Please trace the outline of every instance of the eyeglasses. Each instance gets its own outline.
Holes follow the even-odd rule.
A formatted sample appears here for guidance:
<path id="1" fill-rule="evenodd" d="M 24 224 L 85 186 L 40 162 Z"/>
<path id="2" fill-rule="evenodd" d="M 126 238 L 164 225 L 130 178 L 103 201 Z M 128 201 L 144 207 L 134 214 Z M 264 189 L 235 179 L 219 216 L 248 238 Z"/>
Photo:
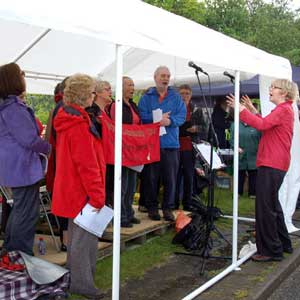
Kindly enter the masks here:
<path id="1" fill-rule="evenodd" d="M 268 88 L 271 89 L 278 89 L 282 90 L 282 88 L 277 86 L 272 85 Z"/>

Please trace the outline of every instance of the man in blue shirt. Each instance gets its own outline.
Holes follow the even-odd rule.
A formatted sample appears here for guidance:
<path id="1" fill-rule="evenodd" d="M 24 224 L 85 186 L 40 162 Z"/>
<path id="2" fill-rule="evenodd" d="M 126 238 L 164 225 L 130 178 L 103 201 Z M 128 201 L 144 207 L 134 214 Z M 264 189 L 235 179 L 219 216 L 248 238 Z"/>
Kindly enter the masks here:
<path id="1" fill-rule="evenodd" d="M 141 120 L 145 124 L 153 122 L 153 110 L 162 109 L 162 118 L 159 125 L 166 127 L 166 134 L 160 136 L 160 162 L 153 163 L 145 165 L 142 176 L 143 191 L 144 195 L 141 196 L 145 199 L 145 204 L 148 210 L 149 218 L 153 220 L 160 220 L 158 209 L 157 193 L 159 186 L 160 179 L 164 187 L 162 207 L 164 219 L 168 221 L 174 221 L 174 216 L 172 210 L 174 207 L 176 186 L 179 161 L 179 126 L 184 123 L 186 115 L 186 107 L 179 93 L 169 86 L 170 76 L 170 70 L 165 66 L 159 66 L 154 73 L 154 79 L 156 86 L 147 90 L 140 100 L 138 106 L 140 113 Z"/>

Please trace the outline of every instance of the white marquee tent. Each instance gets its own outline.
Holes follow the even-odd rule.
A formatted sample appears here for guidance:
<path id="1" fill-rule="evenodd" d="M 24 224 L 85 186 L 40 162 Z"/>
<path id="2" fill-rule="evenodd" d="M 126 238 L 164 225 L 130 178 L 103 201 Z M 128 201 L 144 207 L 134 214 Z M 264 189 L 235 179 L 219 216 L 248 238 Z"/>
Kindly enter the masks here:
<path id="1" fill-rule="evenodd" d="M 236 77 L 235 95 L 239 95 L 239 77 L 247 78 L 256 74 L 260 74 L 262 104 L 267 103 L 267 88 L 272 77 L 291 78 L 291 67 L 288 60 L 270 54 L 240 42 L 188 20 L 137 0 L 94 0 L 78 1 L 56 0 L 49 1 L 21 0 L 1 1 L 0 12 L 0 31 L 1 41 L 0 64 L 16 61 L 26 72 L 26 79 L 29 92 L 52 93 L 53 87 L 67 75 L 80 72 L 109 79 L 116 88 L 116 99 L 122 99 L 122 73 L 131 76 L 139 87 L 145 87 L 154 84 L 152 80 L 154 69 L 159 65 L 169 65 L 173 78 L 173 83 L 193 82 L 193 70 L 187 67 L 187 61 L 192 60 L 210 74 L 213 80 L 221 81 L 221 75 L 225 70 L 233 72 Z M 115 212 L 114 231 L 113 300 L 119 299 L 120 216 L 121 156 L 121 122 L 122 116 L 121 101 L 117 100 L 116 118 L 115 171 Z M 238 149 L 238 130 L 235 130 L 235 159 L 233 211 L 233 241 L 231 266 L 201 287 L 183 299 L 194 299 L 194 297 L 243 263 L 249 256 L 241 260 L 237 260 L 237 242 L 238 208 L 237 185 Z M 239 117 L 235 112 L 235 128 L 238 128 Z M 206 76 L 201 76 L 201 80 L 206 80 Z M 268 108 L 263 105 L 263 109 L 267 112 Z"/>

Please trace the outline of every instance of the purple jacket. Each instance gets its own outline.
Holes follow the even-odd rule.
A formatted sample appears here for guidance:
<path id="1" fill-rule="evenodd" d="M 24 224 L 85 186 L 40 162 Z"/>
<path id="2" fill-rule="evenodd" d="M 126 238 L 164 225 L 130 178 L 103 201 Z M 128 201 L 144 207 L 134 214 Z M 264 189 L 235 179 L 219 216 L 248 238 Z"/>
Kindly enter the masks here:
<path id="1" fill-rule="evenodd" d="M 16 187 L 32 185 L 44 177 L 41 161 L 39 153 L 48 154 L 50 151 L 50 145 L 39 137 L 38 129 L 32 109 L 28 107 L 16 96 L 8 96 L 7 99 L 0 99 L 0 185 L 8 187 Z"/>

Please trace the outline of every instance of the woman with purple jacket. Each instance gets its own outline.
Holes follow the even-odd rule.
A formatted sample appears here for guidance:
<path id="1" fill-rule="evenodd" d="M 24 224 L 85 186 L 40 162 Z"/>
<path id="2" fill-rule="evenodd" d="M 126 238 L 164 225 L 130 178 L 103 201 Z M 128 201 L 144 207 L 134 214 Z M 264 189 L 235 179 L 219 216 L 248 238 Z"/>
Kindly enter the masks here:
<path id="1" fill-rule="evenodd" d="M 11 187 L 13 196 L 13 207 L 7 223 L 4 243 L 2 248 L 8 251 L 19 250 L 33 256 L 33 248 L 35 229 L 35 225 L 39 215 L 39 182 L 44 176 L 44 172 L 40 157 L 40 153 L 48 155 L 50 151 L 50 145 L 40 138 L 38 129 L 32 109 L 27 107 L 19 97 L 26 90 L 25 75 L 18 65 L 14 63 L 4 65 L 0 66 L 0 174 L 0 186 Z"/>

